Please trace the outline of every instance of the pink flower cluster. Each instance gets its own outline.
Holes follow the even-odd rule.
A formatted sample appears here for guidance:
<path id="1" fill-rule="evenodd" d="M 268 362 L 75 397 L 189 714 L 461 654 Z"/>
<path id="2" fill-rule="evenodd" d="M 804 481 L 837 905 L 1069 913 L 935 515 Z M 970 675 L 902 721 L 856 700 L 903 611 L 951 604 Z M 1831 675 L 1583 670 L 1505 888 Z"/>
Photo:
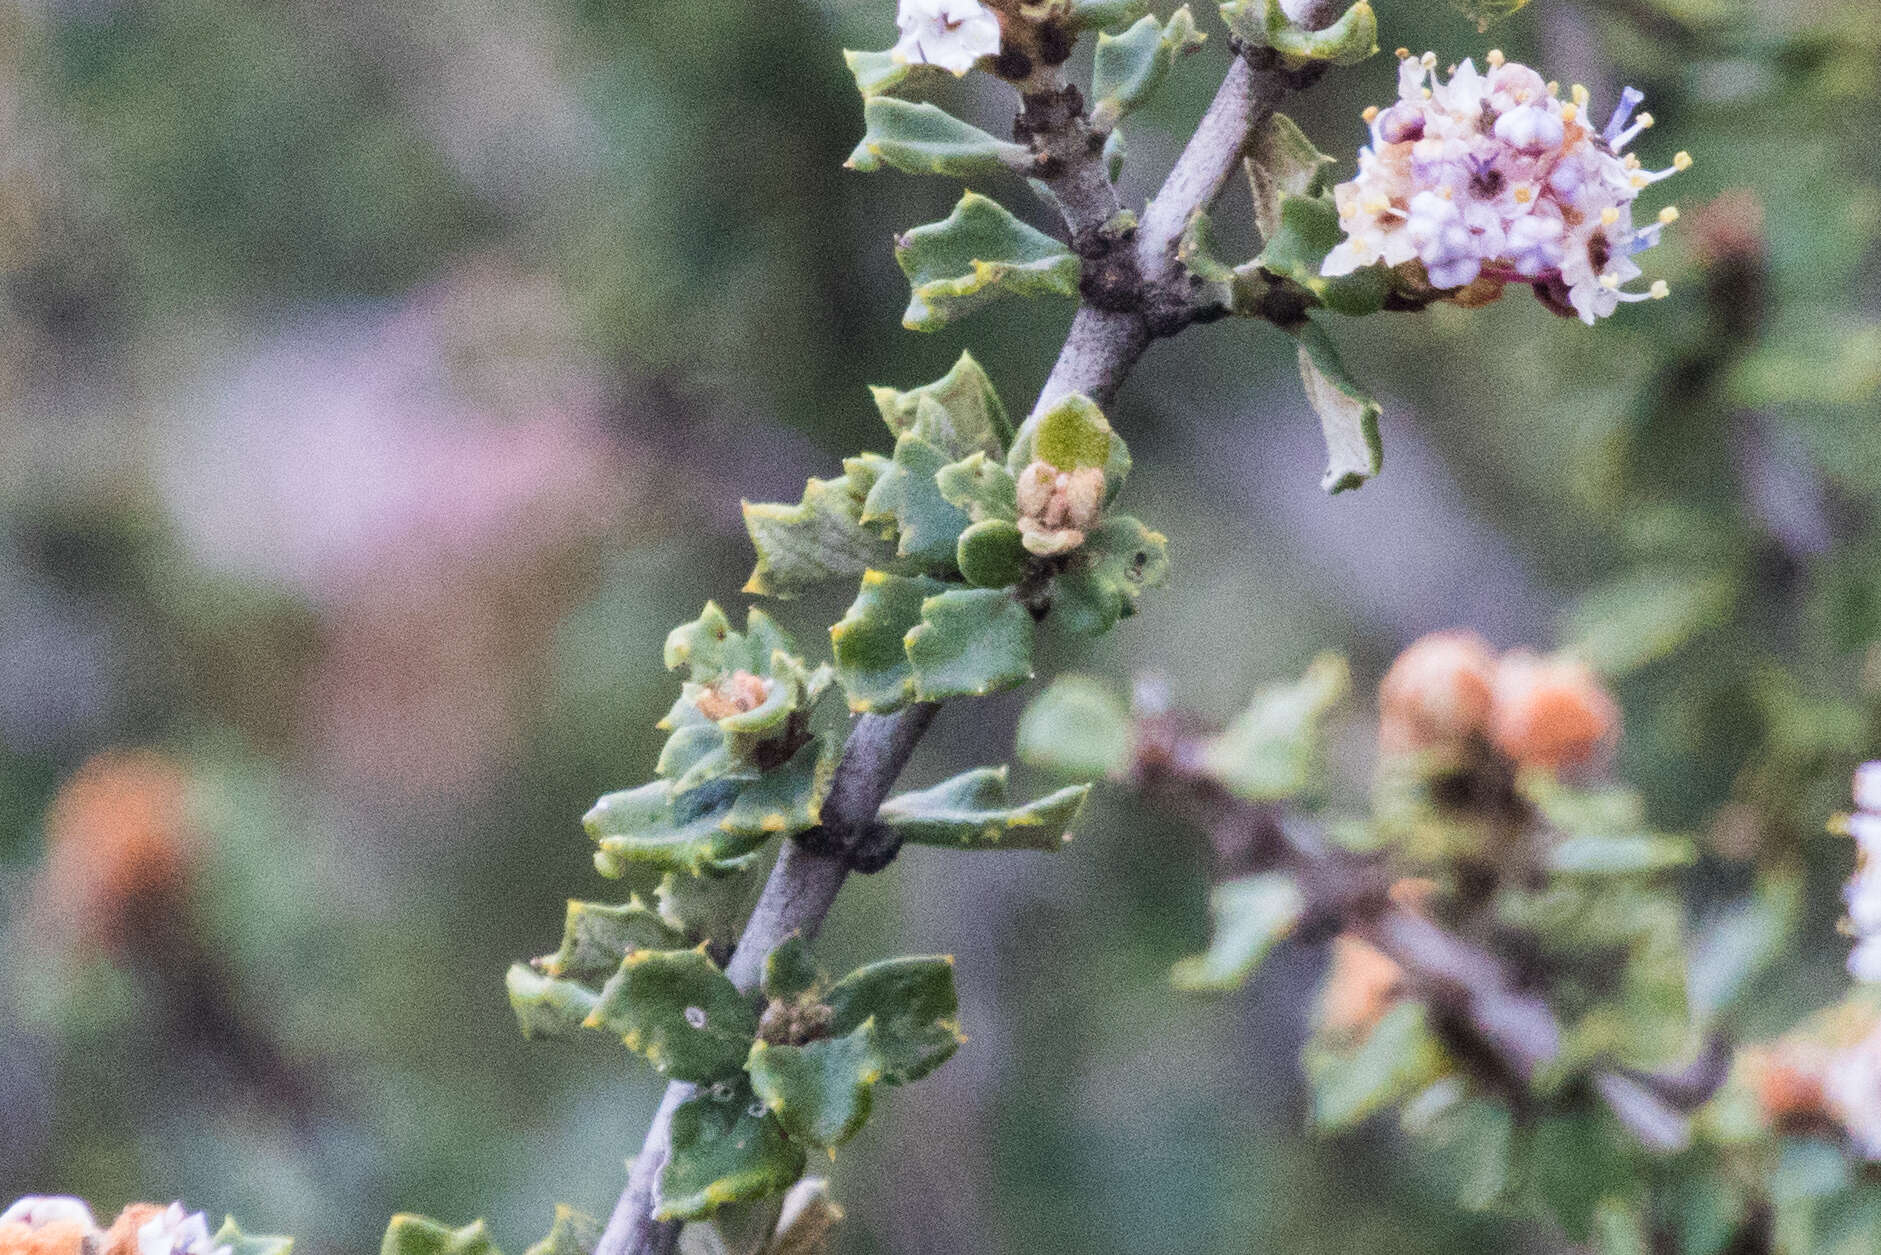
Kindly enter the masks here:
<path id="1" fill-rule="evenodd" d="M 1346 239 L 1329 254 L 1321 273 L 1333 278 L 1377 262 L 1394 267 L 1418 260 L 1435 288 L 1452 290 L 1483 282 L 1494 285 L 1485 297 L 1511 282 L 1529 283 L 1548 306 L 1592 324 L 1625 302 L 1664 296 L 1667 287 L 1660 281 L 1644 292 L 1628 292 L 1622 286 L 1642 273 L 1632 257 L 1657 243 L 1663 226 L 1678 217 L 1670 206 L 1642 230 L 1633 227 L 1632 204 L 1644 188 L 1691 165 L 1682 151 L 1669 169 L 1647 172 L 1625 147 L 1653 122 L 1650 114 L 1633 115 L 1644 96 L 1628 87 L 1603 130 L 1590 130 L 1586 89 L 1575 86 L 1568 101 L 1535 71 L 1491 51 L 1486 75 L 1465 59 L 1444 83 L 1437 77 L 1434 53 L 1415 59 L 1400 50 L 1399 101 L 1384 110 L 1367 109 L 1373 143 L 1359 152 L 1359 174 L 1333 191 Z"/>

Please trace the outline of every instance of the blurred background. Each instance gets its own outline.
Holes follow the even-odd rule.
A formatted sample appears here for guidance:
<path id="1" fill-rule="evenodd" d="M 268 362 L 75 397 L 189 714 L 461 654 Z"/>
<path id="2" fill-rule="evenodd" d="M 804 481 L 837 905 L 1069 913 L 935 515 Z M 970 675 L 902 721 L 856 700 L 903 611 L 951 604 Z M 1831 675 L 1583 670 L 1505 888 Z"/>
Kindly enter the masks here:
<path id="1" fill-rule="evenodd" d="M 539 1237 L 557 1200 L 605 1215 L 657 1097 L 655 1077 L 617 1049 L 522 1042 L 503 997 L 508 962 L 555 948 L 565 897 L 607 897 L 577 818 L 598 793 L 647 779 L 676 681 L 658 668 L 663 635 L 712 597 L 733 608 L 750 562 L 737 499 L 790 499 L 846 452 L 888 446 L 864 385 L 924 383 L 970 346 L 1021 413 L 1046 374 L 1071 310 L 997 309 L 933 337 L 904 332 L 892 233 L 946 215 L 954 184 L 843 171 L 861 116 L 838 50 L 893 42 L 892 0 L 3 0 L 0 37 L 0 1194 L 76 1192 L 100 1208 L 169 1197 L 299 1239 L 306 1255 L 373 1248 L 392 1211 L 489 1220 L 507 1250 Z M 1492 34 L 1426 0 L 1382 0 L 1381 38 L 1453 60 L 1498 46 L 1606 102 L 1633 83 L 1660 122 L 1638 145 L 1649 167 L 1689 148 L 1697 167 L 1659 188 L 1685 215 L 1646 264 L 1674 293 L 1589 330 L 1513 293 L 1495 307 L 1342 326 L 1346 360 L 1385 400 L 1386 473 L 1355 495 L 1321 496 L 1319 439 L 1283 335 L 1223 322 L 1153 348 L 1112 413 L 1137 455 L 1132 507 L 1170 533 L 1173 583 L 1105 642 L 1048 647 L 1049 668 L 1165 675 L 1180 699 L 1220 717 L 1324 648 L 1349 652 L 1363 685 L 1422 631 L 1471 625 L 1500 645 L 1580 645 L 1617 681 L 1630 728 L 1619 764 L 1661 824 L 1708 839 L 1695 913 L 1780 864 L 1812 868 L 1811 925 L 1763 1004 L 1771 1031 L 1841 990 L 1834 887 L 1850 855 L 1819 835 L 1858 758 L 1879 753 L 1881 598 L 1881 145 L 1881 13 L 1867 0 L 1541 0 Z M 1455 1213 L 1381 1126 L 1330 1143 L 1307 1138 L 1294 1052 L 1318 957 L 1291 951 L 1246 995 L 1211 1001 L 1170 990 L 1167 965 L 1206 941 L 1207 853 L 1198 836 L 1107 798 L 1062 856 L 911 853 L 844 896 L 822 946 L 831 966 L 894 949 L 958 953 L 969 1045 L 932 1080 L 899 1094 L 832 1168 L 849 1252 L 1559 1251 L 1555 1237 Z M 1227 64 L 1219 24 L 1130 133 L 1129 196 L 1153 188 Z M 1389 55 L 1332 78 L 1288 109 L 1349 171 L 1364 106 L 1395 94 Z M 908 776 L 922 784 L 1000 752 L 1021 697 L 946 712 Z M 973 80 L 947 102 L 996 131 L 1011 118 L 1005 87 Z M 1332 792 L 1362 806 L 1369 740 L 1358 711 Z M 780 608 L 812 652 L 840 604 Z"/>

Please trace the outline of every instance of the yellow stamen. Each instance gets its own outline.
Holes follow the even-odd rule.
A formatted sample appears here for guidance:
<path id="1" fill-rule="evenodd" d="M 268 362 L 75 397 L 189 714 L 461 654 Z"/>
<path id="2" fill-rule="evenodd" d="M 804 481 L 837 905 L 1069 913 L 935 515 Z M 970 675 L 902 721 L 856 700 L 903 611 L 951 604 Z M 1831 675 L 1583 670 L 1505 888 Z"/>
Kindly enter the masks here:
<path id="1" fill-rule="evenodd" d="M 1563 106 L 1561 114 L 1562 121 L 1565 123 L 1571 123 L 1575 121 L 1578 115 L 1578 106 L 1572 103 L 1568 103 Z"/>
<path id="2" fill-rule="evenodd" d="M 1619 220 L 1619 212 L 1617 208 L 1609 207 L 1602 211 L 1600 218 L 1603 225 L 1610 226 L 1614 225 Z"/>
<path id="3" fill-rule="evenodd" d="M 1636 125 L 1643 129 L 1652 127 L 1656 123 L 1652 114 L 1648 112 L 1641 112 L 1636 119 Z"/>
<path id="4" fill-rule="evenodd" d="M 1659 222 L 1668 225 L 1678 220 L 1680 216 L 1679 211 L 1675 206 L 1667 206 L 1659 212 L 1658 217 Z"/>
<path id="5" fill-rule="evenodd" d="M 1673 163 L 1674 169 L 1682 172 L 1690 168 L 1694 161 L 1688 152 L 1682 150 L 1674 156 Z"/>
<path id="6" fill-rule="evenodd" d="M 1572 98 L 1574 103 L 1582 108 L 1586 107 L 1590 98 L 1590 94 L 1585 86 L 1578 84 L 1574 84 L 1571 89 Z"/>
<path id="7" fill-rule="evenodd" d="M 1644 174 L 1633 174 L 1630 179 L 1630 185 L 1634 188 L 1643 188 L 1649 184 L 1650 180 Z"/>
<path id="8" fill-rule="evenodd" d="M 1490 49 L 1485 57 L 1486 62 L 1493 68 L 1499 68 L 1504 64 L 1506 59 L 1503 52 L 1499 49 Z"/>
<path id="9" fill-rule="evenodd" d="M 1617 276 L 1610 274 L 1604 274 L 1600 276 L 1599 281 L 1602 287 L 1611 290 L 1617 290 L 1620 286 L 1620 281 Z"/>
<path id="10" fill-rule="evenodd" d="M 1652 300 L 1664 299 L 1670 295 L 1669 284 L 1664 280 L 1657 280 L 1651 286 L 1648 293 Z"/>
<path id="11" fill-rule="evenodd" d="M 1559 81 L 1551 80 L 1546 83 L 1546 89 L 1550 96 L 1556 96 L 1559 92 Z"/>
<path id="12" fill-rule="evenodd" d="M 1401 61 L 1409 58 L 1410 54 L 1408 49 L 1404 47 L 1400 47 L 1395 50 L 1395 56 Z"/>
<path id="13" fill-rule="evenodd" d="M 1362 113 L 1362 119 L 1368 124 L 1374 122 L 1379 115 L 1380 111 L 1378 107 L 1374 106 L 1368 106 Z"/>
<path id="14" fill-rule="evenodd" d="M 1532 189 L 1526 186 L 1521 186 L 1516 188 L 1513 195 L 1515 200 L 1518 204 L 1527 204 L 1532 200 L 1534 193 Z"/>

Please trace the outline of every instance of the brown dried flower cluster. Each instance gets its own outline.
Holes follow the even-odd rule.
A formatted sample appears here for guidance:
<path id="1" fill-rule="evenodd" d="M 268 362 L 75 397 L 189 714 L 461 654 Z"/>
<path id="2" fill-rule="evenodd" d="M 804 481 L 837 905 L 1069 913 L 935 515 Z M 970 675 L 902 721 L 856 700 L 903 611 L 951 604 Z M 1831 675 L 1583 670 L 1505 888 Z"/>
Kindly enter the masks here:
<path id="1" fill-rule="evenodd" d="M 1381 743 L 1386 752 L 1402 753 L 1485 741 L 1518 765 L 1557 771 L 1587 765 L 1616 742 L 1621 723 L 1618 705 L 1586 664 L 1566 656 L 1543 657 L 1521 649 L 1498 656 L 1481 638 L 1470 632 L 1441 632 L 1424 637 L 1403 651 L 1380 685 Z"/>
<path id="2" fill-rule="evenodd" d="M 1043 558 L 1067 553 L 1081 546 L 1101 514 L 1105 485 L 1104 472 L 1095 466 L 1065 471 L 1042 461 L 1034 461 L 1021 472 L 1016 485 L 1019 528 L 1026 551 Z"/>
<path id="3" fill-rule="evenodd" d="M 696 703 L 699 710 L 709 718 L 715 721 L 754 710 L 769 697 L 771 681 L 739 669 L 699 694 Z"/>

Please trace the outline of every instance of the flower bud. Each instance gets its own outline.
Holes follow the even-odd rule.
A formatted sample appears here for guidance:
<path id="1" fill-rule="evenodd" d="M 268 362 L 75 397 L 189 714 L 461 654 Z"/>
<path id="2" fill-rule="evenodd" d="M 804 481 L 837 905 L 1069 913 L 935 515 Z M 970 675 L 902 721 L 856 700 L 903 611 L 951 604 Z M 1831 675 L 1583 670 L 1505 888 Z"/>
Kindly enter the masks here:
<path id="1" fill-rule="evenodd" d="M 1341 934 L 1333 940 L 1330 968 L 1321 991 L 1318 1009 L 1319 1025 L 1338 1036 L 1364 1036 L 1377 1024 L 1402 992 L 1403 970 L 1396 962 L 1368 942 L 1349 934 Z"/>
<path id="2" fill-rule="evenodd" d="M 1497 749 L 1521 766 L 1558 770 L 1585 765 L 1617 738 L 1620 725 L 1620 709 L 1586 664 L 1567 657 L 1542 658 L 1526 651 L 1513 651 L 1502 658 L 1496 669 L 1492 692 L 1490 734 Z"/>
<path id="3" fill-rule="evenodd" d="M 1495 662 L 1487 644 L 1472 632 L 1456 631 L 1429 634 L 1408 647 L 1391 666 L 1380 685 L 1381 745 L 1388 752 L 1406 752 L 1462 742 L 1487 730 Z"/>
<path id="4" fill-rule="evenodd" d="M 1039 460 L 1026 465 L 1016 483 L 1017 522 L 1025 549 L 1035 555 L 1045 557 L 1067 553 L 1084 544 L 1087 533 L 1101 517 L 1105 485 L 1102 468 L 1087 467 L 1066 471 Z"/>

